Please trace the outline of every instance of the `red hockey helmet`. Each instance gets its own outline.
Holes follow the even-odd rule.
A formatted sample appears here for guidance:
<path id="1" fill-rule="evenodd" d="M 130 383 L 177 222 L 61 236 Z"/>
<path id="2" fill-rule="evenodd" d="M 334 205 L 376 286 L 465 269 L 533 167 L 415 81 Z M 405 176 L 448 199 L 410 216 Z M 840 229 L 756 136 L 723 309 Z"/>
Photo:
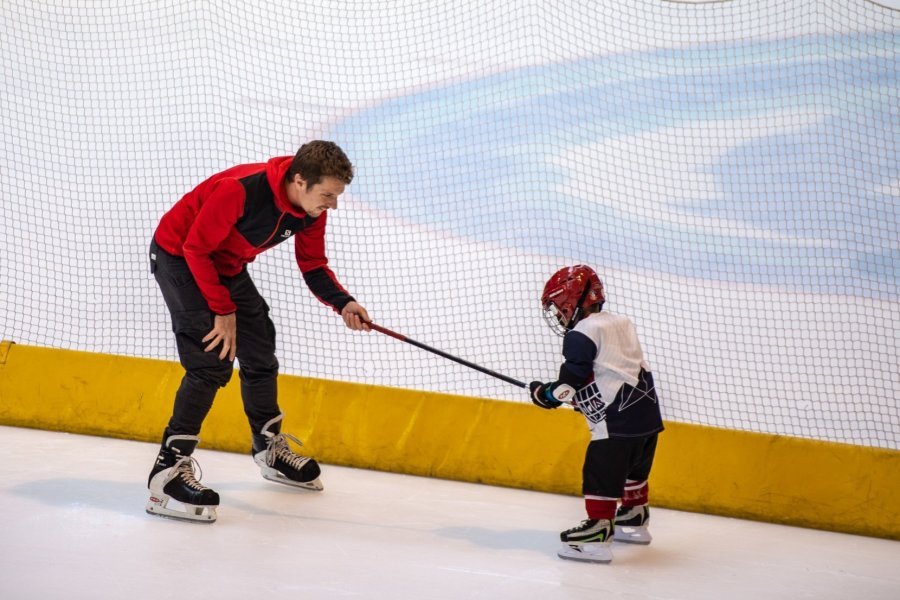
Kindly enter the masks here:
<path id="1" fill-rule="evenodd" d="M 563 335 L 574 326 L 584 315 L 584 311 L 595 304 L 605 303 L 603 284 L 594 270 L 586 265 L 576 265 L 563 268 L 552 275 L 545 285 L 541 298 L 541 302 L 545 320 L 556 333 Z"/>

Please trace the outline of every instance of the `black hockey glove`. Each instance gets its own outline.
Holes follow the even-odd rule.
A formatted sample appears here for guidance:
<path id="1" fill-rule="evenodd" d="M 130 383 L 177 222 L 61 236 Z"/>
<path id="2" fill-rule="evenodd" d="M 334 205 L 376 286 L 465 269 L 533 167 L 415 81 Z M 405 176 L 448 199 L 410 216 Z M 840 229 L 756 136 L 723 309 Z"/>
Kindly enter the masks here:
<path id="1" fill-rule="evenodd" d="M 534 381 L 529 384 L 531 400 L 536 406 L 546 409 L 556 409 L 563 403 L 553 397 L 550 391 L 552 384 Z"/>

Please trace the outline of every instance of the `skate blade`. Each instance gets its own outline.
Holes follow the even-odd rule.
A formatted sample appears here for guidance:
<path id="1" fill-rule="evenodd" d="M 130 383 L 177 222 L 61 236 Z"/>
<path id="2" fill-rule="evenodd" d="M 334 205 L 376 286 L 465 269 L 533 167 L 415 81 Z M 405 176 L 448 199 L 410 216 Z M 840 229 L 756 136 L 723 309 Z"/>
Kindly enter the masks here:
<path id="1" fill-rule="evenodd" d="M 608 543 L 567 544 L 564 543 L 557 553 L 560 558 L 582 562 L 607 564 L 612 562 L 613 556 Z"/>
<path id="2" fill-rule="evenodd" d="M 146 512 L 152 515 L 179 521 L 185 521 L 194 523 L 209 524 L 213 523 L 217 520 L 216 506 L 190 506 L 175 502 L 183 508 L 168 508 L 169 498 L 163 499 L 159 499 L 155 497 L 151 497 L 146 506 Z"/>
<path id="3" fill-rule="evenodd" d="M 272 475 L 263 471 L 262 475 L 264 479 L 292 487 L 314 491 L 323 491 L 324 487 L 319 478 L 317 478 L 308 482 L 301 482 L 292 480 L 285 477 L 279 473 L 276 475 Z"/>
<path id="4" fill-rule="evenodd" d="M 651 544 L 652 537 L 646 527 L 638 527 L 616 526 L 615 532 L 613 536 L 613 541 L 624 543 L 646 545 Z"/>

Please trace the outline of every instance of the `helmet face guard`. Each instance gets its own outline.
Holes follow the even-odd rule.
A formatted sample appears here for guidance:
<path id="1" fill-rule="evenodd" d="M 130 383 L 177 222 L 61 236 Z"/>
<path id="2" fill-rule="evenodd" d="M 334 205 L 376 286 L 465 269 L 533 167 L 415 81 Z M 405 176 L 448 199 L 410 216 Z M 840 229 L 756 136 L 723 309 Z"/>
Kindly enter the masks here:
<path id="1" fill-rule="evenodd" d="M 554 333 L 560 336 L 564 336 L 568 329 L 566 325 L 569 321 L 556 305 L 551 302 L 543 305 L 542 313 L 544 320 Z"/>
<path id="2" fill-rule="evenodd" d="M 554 332 L 561 336 L 574 327 L 583 317 L 586 309 L 606 301 L 602 283 L 594 270 L 584 264 L 560 269 L 546 283 L 541 298 L 541 303 L 545 320 Z"/>

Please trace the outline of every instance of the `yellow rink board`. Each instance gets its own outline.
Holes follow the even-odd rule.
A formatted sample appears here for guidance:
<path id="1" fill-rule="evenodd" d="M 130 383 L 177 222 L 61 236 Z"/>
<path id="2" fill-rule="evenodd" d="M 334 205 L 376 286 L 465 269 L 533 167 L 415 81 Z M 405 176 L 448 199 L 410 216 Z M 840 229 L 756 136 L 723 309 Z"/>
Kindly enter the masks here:
<path id="1" fill-rule="evenodd" d="M 304 439 L 306 452 L 323 463 L 575 495 L 580 495 L 582 455 L 590 437 L 582 416 L 568 409 L 546 411 L 525 403 L 508 402 L 292 376 L 280 376 L 279 401 L 286 415 L 284 430 Z M 900 452 L 669 422 L 661 435 L 650 484 L 652 504 L 656 506 L 881 537 L 900 540 Z M 41 348 L 3 342 L 0 346 L 0 424 L 155 442 L 160 442 L 183 371 L 179 363 L 73 351 Z M 237 374 L 219 394 L 201 433 L 201 448 L 249 453 L 249 429 L 241 404 Z M 156 454 L 148 449 L 147 470 Z"/>

